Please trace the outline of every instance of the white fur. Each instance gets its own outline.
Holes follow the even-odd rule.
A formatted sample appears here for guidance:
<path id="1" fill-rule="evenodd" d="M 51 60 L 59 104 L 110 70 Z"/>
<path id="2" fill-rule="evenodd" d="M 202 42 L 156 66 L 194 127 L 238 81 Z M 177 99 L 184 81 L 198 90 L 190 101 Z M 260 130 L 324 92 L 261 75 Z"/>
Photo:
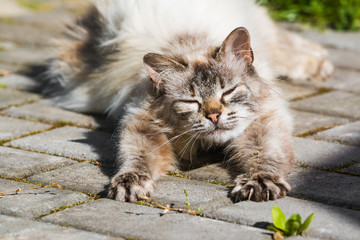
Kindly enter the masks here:
<path id="1" fill-rule="evenodd" d="M 61 103 L 63 107 L 87 112 L 94 112 L 107 113 L 111 116 L 116 114 L 116 110 L 123 104 L 135 83 L 142 79 L 146 76 L 142 61 L 143 56 L 149 52 L 162 53 L 162 49 L 170 44 L 174 36 L 185 33 L 197 35 L 204 34 L 208 36 L 208 45 L 203 48 L 220 46 L 228 34 L 234 29 L 241 26 L 246 27 L 250 32 L 252 48 L 255 56 L 254 65 L 259 75 L 265 79 L 272 79 L 273 74 L 268 65 L 267 48 L 276 41 L 275 26 L 264 11 L 251 0 L 164 0 L 99 0 L 94 3 L 105 19 L 106 27 L 105 31 L 117 37 L 104 42 L 103 46 L 115 43 L 116 47 L 119 52 L 118 56 L 111 56 L 112 60 L 106 70 L 97 75 L 92 76 L 95 80 L 88 84 L 84 84 L 68 89 L 68 94 L 54 100 Z M 187 53 L 190 59 L 195 56 L 201 60 L 201 52 Z"/>

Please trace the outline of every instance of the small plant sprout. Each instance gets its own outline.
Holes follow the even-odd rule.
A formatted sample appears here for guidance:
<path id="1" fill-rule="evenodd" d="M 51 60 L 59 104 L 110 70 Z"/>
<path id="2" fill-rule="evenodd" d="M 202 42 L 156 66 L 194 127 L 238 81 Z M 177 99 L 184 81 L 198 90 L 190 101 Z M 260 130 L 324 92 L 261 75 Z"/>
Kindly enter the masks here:
<path id="1" fill-rule="evenodd" d="M 189 195 L 186 189 L 184 189 L 184 191 L 186 199 L 186 203 L 187 209 L 177 208 L 170 207 L 169 203 L 168 205 L 167 203 L 166 206 L 164 206 L 158 203 L 153 199 L 150 199 L 152 198 L 146 196 L 140 195 L 139 198 L 146 201 L 149 201 L 157 207 L 163 209 L 164 209 L 163 215 L 164 214 L 165 214 L 169 211 L 173 211 L 184 212 L 188 213 L 192 215 L 203 216 L 199 207 L 197 210 L 192 210 L 188 199 L 188 195 Z M 143 205 L 144 205 L 144 203 L 140 203 Z"/>
<path id="2" fill-rule="evenodd" d="M 281 236 L 285 236 L 287 237 L 295 235 L 302 235 L 303 232 L 308 228 L 312 221 L 314 216 L 314 213 L 310 214 L 302 224 L 301 216 L 298 214 L 293 214 L 287 221 L 285 215 L 282 211 L 279 206 L 274 206 L 272 209 L 272 214 L 273 224 L 268 226 L 267 229 L 276 233 L 274 235 L 274 239 L 282 239 Z M 281 234 L 279 237 L 279 233 Z"/>
<path id="3" fill-rule="evenodd" d="M 186 204 L 187 208 L 191 211 L 195 211 L 191 209 L 190 203 L 188 199 L 188 195 L 189 195 L 186 189 L 184 187 L 184 191 L 186 199 Z M 199 207 L 196 211 L 197 216 L 198 215 L 201 215 L 201 211 Z"/>
<path id="4" fill-rule="evenodd" d="M 186 205 L 189 210 L 191 209 L 190 204 L 188 200 L 188 193 L 186 189 L 184 187 L 184 191 L 186 199 Z"/>

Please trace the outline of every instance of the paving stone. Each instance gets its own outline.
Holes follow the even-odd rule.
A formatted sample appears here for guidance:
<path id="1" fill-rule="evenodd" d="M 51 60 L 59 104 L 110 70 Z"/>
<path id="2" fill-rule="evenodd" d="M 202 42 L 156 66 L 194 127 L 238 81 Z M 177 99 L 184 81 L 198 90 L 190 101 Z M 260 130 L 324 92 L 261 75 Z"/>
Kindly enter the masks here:
<path id="1" fill-rule="evenodd" d="M 313 140 L 311 139 L 297 138 L 293 138 L 293 143 L 294 147 L 295 157 L 297 163 L 319 168 L 335 168 L 339 167 L 344 164 L 349 163 L 356 161 L 360 161 L 360 148 L 352 146 L 348 146 L 339 144 Z"/>
<path id="2" fill-rule="evenodd" d="M 39 100 L 40 98 L 38 95 L 34 94 L 17 91 L 9 89 L 4 89 L 0 88 L 0 109 L 9 107 L 13 105 L 23 104 L 32 101 Z"/>
<path id="3" fill-rule="evenodd" d="M 72 163 L 76 162 L 69 159 L 48 155 L 30 152 L 11 148 L 5 147 L 0 147 L 0 175 L 7 177 L 22 177 L 30 176 L 37 173 L 54 168 L 65 167 L 63 166 L 74 164 Z M 53 180 L 50 184 L 54 182 Z"/>
<path id="4" fill-rule="evenodd" d="M 34 151 L 38 151 L 76 159 L 97 160 L 104 165 L 113 165 L 112 161 L 114 160 L 116 151 L 114 151 L 115 143 L 111 142 L 112 135 L 109 133 L 68 126 L 59 128 L 23 138 L 15 140 L 5 144 L 6 145 Z"/>
<path id="5" fill-rule="evenodd" d="M 360 38 L 360 34 L 357 32 L 343 32 L 328 30 L 325 31 L 320 33 L 321 32 L 315 31 L 305 31 L 300 34 L 306 38 L 307 38 L 322 44 L 326 46 L 327 47 L 347 50 L 360 52 L 360 44 L 359 40 Z"/>
<path id="6" fill-rule="evenodd" d="M 1 63 L 1 58 L 0 61 L 0 70 L 4 70 L 11 73 L 14 73 L 20 70 L 20 67 L 12 64 L 7 64 Z M 2 78 L 1 73 L 0 76 L 1 77 L 0 80 Z"/>
<path id="7" fill-rule="evenodd" d="M 231 183 L 231 177 L 223 167 L 221 167 L 221 164 L 212 164 L 183 173 L 183 175 L 190 178 L 190 179 L 197 180 L 213 182 L 218 182 L 222 184 L 227 184 Z"/>
<path id="8" fill-rule="evenodd" d="M 312 82 L 311 84 L 316 86 L 317 87 L 321 87 L 325 88 L 343 90 L 353 92 L 360 93 L 360 83 L 359 85 L 360 77 L 360 72 L 355 70 L 336 68 L 332 77 L 332 78 L 326 81 L 319 82 Z"/>
<path id="9" fill-rule="evenodd" d="M 360 209 L 360 205 L 357 199 L 360 197 L 360 177 L 337 173 L 317 170 L 309 168 L 295 167 L 293 171 L 287 178 L 293 189 L 288 193 L 290 196 L 294 196 L 335 205 L 345 207 L 356 209 Z M 212 204 L 205 205 L 204 203 L 201 209 L 205 211 L 211 209 L 213 209 L 222 204 L 225 205 L 229 203 L 224 200 L 221 204 L 216 204 L 215 200 Z M 226 175 L 226 171 L 222 168 L 218 168 L 218 172 Z M 203 172 L 205 172 L 206 168 L 205 166 Z M 229 187 L 228 191 L 232 190 Z M 178 198 L 181 198 L 180 193 Z"/>
<path id="10" fill-rule="evenodd" d="M 78 14 L 86 11 L 89 4 L 84 3 L 90 1 L 86 0 L 84 1 L 72 0 L 63 0 L 57 2 L 56 10 L 48 12 L 46 11 L 38 11 L 36 15 L 29 15 L 19 16 L 14 19 L 16 25 L 24 26 L 28 27 L 35 26 L 39 28 L 43 31 L 42 36 L 50 38 L 60 37 L 63 29 L 61 25 L 71 22 L 80 15 Z M 46 0 L 47 4 L 50 1 Z"/>
<path id="11" fill-rule="evenodd" d="M 340 67 L 353 69 L 360 70 L 360 63 L 358 60 L 359 52 L 353 51 L 348 51 L 340 49 L 328 49 L 329 53 L 329 59 L 333 62 L 335 66 Z"/>
<path id="12" fill-rule="evenodd" d="M 344 92 L 339 91 L 331 92 L 313 97 L 291 103 L 291 107 L 298 110 L 303 110 L 317 113 L 321 113 L 329 115 L 333 115 L 342 117 L 346 117 L 360 119 L 360 95 Z"/>
<path id="13" fill-rule="evenodd" d="M 0 215 L 0 233 L 1 239 L 6 240 L 14 239 L 29 240 L 37 239 L 46 240 L 61 240 L 65 239 L 70 240 L 90 240 L 92 239 L 97 240 L 101 240 L 120 239 L 94 233 L 63 227 L 58 226 L 46 223 L 38 222 L 4 215 Z"/>
<path id="14" fill-rule="evenodd" d="M 27 134 L 31 132 L 44 130 L 52 126 L 46 124 L 18 119 L 8 117 L 4 116 L 0 116 L 0 140 L 11 139 L 18 137 L 22 135 Z"/>
<path id="15" fill-rule="evenodd" d="M 9 50 L 17 48 L 17 44 L 13 43 L 12 41 L 8 41 L 1 39 L 0 40 L 0 50 L 1 48 L 0 52 Z M 1 29 L 1 25 L 0 23 L 0 27 Z"/>
<path id="16" fill-rule="evenodd" d="M 196 181 L 187 179 L 169 176 L 165 176 L 156 181 L 156 191 L 150 196 L 160 203 L 165 205 L 170 203 L 176 207 L 187 208 L 186 203 L 186 198 L 184 192 L 184 188 L 188 193 L 188 200 L 191 205 L 191 208 L 196 209 L 200 208 L 202 210 L 220 205 L 224 205 L 233 203 L 228 196 L 229 188 L 222 186 L 205 182 Z"/>
<path id="17" fill-rule="evenodd" d="M 360 148 L 325 142 L 312 140 L 313 139 L 293 138 L 293 142 L 295 154 L 295 159 L 297 164 L 320 168 L 336 168 L 348 163 L 356 161 L 360 161 Z M 189 177 L 194 180 L 209 181 L 216 181 L 224 183 L 231 183 L 231 177 L 224 168 L 219 165 L 221 164 L 212 164 L 200 168 L 183 173 L 183 175 Z"/>
<path id="18" fill-rule="evenodd" d="M 100 194 L 100 193 L 104 195 L 105 186 L 109 183 L 109 175 L 110 169 L 103 168 L 87 162 L 78 163 L 71 166 L 58 169 L 35 175 L 27 179 L 32 182 L 35 182 L 43 184 L 50 184 L 55 182 L 63 187 L 63 188 L 87 193 Z"/>
<path id="19" fill-rule="evenodd" d="M 40 49 L 18 48 L 11 50 L 3 51 L 0 56 L 1 62 L 11 64 L 18 64 L 25 65 L 29 64 L 42 63 L 53 56 L 52 51 L 50 48 L 44 48 L 46 47 Z"/>
<path id="20" fill-rule="evenodd" d="M 264 227 L 272 223 L 271 210 L 272 206 L 280 206 L 288 219 L 293 213 L 298 213 L 303 217 L 303 221 L 312 213 L 314 213 L 314 218 L 309 228 L 303 233 L 307 236 L 324 239 L 357 239 L 360 234 L 359 221 L 360 223 L 360 212 L 355 210 L 346 209 L 308 201 L 299 199 L 286 197 L 286 198 L 274 201 L 256 203 L 249 201 L 240 202 L 211 211 L 204 213 L 210 217 L 226 221 L 239 223 L 250 226 Z"/>
<path id="21" fill-rule="evenodd" d="M 43 100 L 32 104 L 28 104 L 23 106 L 11 108 L 3 111 L 5 114 L 17 117 L 22 117 L 36 119 L 42 121 L 54 123 L 59 122 L 65 122 L 73 124 L 78 126 L 95 128 L 99 126 L 95 120 L 95 119 L 90 116 L 70 111 L 58 108 L 54 106 L 47 100 Z"/>
<path id="22" fill-rule="evenodd" d="M 355 161 L 360 161 L 360 148 L 325 142 L 301 138 L 293 138 L 293 142 L 295 154 L 295 159 L 297 164 L 320 168 L 336 168 Z M 224 168 L 219 165 L 221 164 L 212 164 L 200 168 L 183 173 L 183 175 L 189 177 L 194 180 L 209 181 L 216 181 L 224 183 L 231 183 L 231 177 Z"/>
<path id="23" fill-rule="evenodd" d="M 2 0 L 2 7 L 0 10 L 0 16 L 2 17 L 6 17 L 6 18 L 18 16 L 23 15 L 31 14 L 31 11 L 21 6 L 21 5 L 14 1 L 8 0 Z"/>
<path id="24" fill-rule="evenodd" d="M 318 133 L 310 137 L 314 138 L 334 142 L 343 143 L 355 146 L 360 147 L 360 121 L 355 122 L 351 123 L 341 126 L 337 127 L 324 131 Z M 358 160 L 360 160 L 360 153 L 359 156 Z"/>
<path id="25" fill-rule="evenodd" d="M 193 216 L 187 214 L 173 213 L 162 214 L 163 210 L 159 209 L 105 199 L 100 199 L 81 206 L 77 206 L 70 210 L 65 210 L 42 218 L 42 221 L 63 225 L 64 224 L 72 226 L 76 228 L 106 234 L 128 238 L 155 239 L 164 239 L 168 240 L 173 239 L 267 239 L 272 239 L 268 231 L 210 219 Z"/>
<path id="26" fill-rule="evenodd" d="M 23 46 L 26 45 L 26 47 L 48 47 L 53 45 L 52 36 L 51 31 L 45 29 L 38 26 L 31 26 L 23 24 L 19 24 L 19 22 L 17 19 L 13 19 L 13 24 L 0 24 L 0 32 L 7 34 L 1 34 L 1 40 L 6 41 L 10 41 L 18 44 Z M 7 59 L 3 56 L 3 52 L 1 53 L 1 61 L 7 61 Z M 55 27 L 53 31 L 60 29 Z"/>
<path id="27" fill-rule="evenodd" d="M 306 134 L 310 133 L 315 130 L 333 127 L 335 126 L 344 124 L 350 122 L 350 120 L 346 118 L 328 116 L 319 114 L 301 111 L 292 110 L 291 112 L 293 116 L 294 125 L 294 129 L 293 133 L 297 135 Z"/>
<path id="28" fill-rule="evenodd" d="M 5 77 L 1 77 L 0 80 L 0 84 L 2 84 L 11 89 L 17 89 L 24 90 L 30 87 L 35 85 L 34 81 L 29 78 L 22 75 L 16 74 L 12 74 Z M 1 66 L 0 67 L 0 69 L 3 69 Z"/>
<path id="29" fill-rule="evenodd" d="M 172 204 L 177 207 L 186 207 L 186 200 L 184 192 L 185 188 L 189 194 L 189 200 L 192 207 L 196 209 L 199 208 L 212 207 L 212 205 L 225 204 L 231 203 L 231 200 L 227 196 L 228 188 L 204 182 L 193 181 L 186 179 L 168 176 L 164 176 L 158 181 L 156 181 L 156 187 L 155 191 L 151 196 L 162 204 Z M 35 175 L 27 179 L 27 180 L 44 184 L 50 184 L 55 182 L 67 189 L 96 194 L 107 195 L 107 187 L 109 183 L 111 174 L 116 169 L 98 167 L 98 166 L 88 163 L 80 163 L 71 166 Z"/>
<path id="30" fill-rule="evenodd" d="M 342 169 L 341 171 L 349 173 L 355 174 L 360 176 L 360 163 L 356 164 L 355 164 L 349 167 Z"/>
<path id="31" fill-rule="evenodd" d="M 292 188 L 288 195 L 300 197 L 316 201 L 320 201 L 331 204 L 359 209 L 360 205 L 357 200 L 360 196 L 360 177 L 359 177 L 331 172 L 316 170 L 308 168 L 295 167 L 292 173 L 287 177 Z M 208 166 L 196 170 L 198 171 L 194 173 L 189 172 L 192 179 L 198 179 L 200 180 L 207 179 L 208 176 L 206 172 Z M 217 170 L 217 175 L 228 176 L 225 169 L 218 167 Z M 204 209 L 212 209 L 211 205 L 201 208 Z M 211 168 L 215 168 L 213 165 Z M 222 203 L 226 205 L 226 202 Z"/>
<path id="32" fill-rule="evenodd" d="M 282 98 L 286 99 L 286 100 L 290 101 L 301 98 L 309 96 L 314 94 L 318 92 L 319 91 L 315 88 L 311 87 L 307 87 L 299 86 L 289 83 L 283 81 L 279 81 L 281 82 L 278 82 L 278 86 L 282 89 Z"/>
<path id="33" fill-rule="evenodd" d="M 8 215 L 17 217 L 28 218 L 33 218 L 43 214 L 48 214 L 52 210 L 59 207 L 66 205 L 71 205 L 80 202 L 86 201 L 90 198 L 87 195 L 80 193 L 63 190 L 52 188 L 42 188 L 44 189 L 29 190 L 21 191 L 17 193 L 11 193 L 3 194 L 0 200 L 0 214 Z M 25 189 L 39 186 L 30 184 L 2 179 L 0 179 L 0 187 L 1 191 L 10 191 L 18 189 L 18 187 Z"/>
<path id="34" fill-rule="evenodd" d="M 295 167 L 292 173 L 288 175 L 288 180 L 292 188 L 288 195 L 318 202 L 354 209 L 360 209 L 360 204 L 359 200 L 360 196 L 360 177 L 332 172 L 318 170 L 307 168 Z"/>

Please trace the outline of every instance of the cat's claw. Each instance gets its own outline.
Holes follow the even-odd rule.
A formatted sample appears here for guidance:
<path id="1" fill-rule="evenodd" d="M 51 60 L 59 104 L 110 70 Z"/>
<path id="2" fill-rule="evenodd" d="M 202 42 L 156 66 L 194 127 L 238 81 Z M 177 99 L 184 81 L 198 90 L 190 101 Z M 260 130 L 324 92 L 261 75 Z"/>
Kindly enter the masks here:
<path id="1" fill-rule="evenodd" d="M 251 188 L 249 193 L 248 200 L 250 201 L 254 191 L 254 188 Z"/>
<path id="2" fill-rule="evenodd" d="M 247 200 L 257 201 L 257 202 L 261 201 L 265 201 L 274 200 L 286 196 L 286 192 L 290 190 L 290 186 L 281 176 L 264 173 L 254 174 L 251 178 L 248 178 L 243 175 L 239 175 L 235 180 L 236 185 L 232 191 L 232 195 L 235 202 Z"/>
<path id="3" fill-rule="evenodd" d="M 149 196 L 153 189 L 154 182 L 150 177 L 145 174 L 129 173 L 124 173 L 116 175 L 112 178 L 110 186 L 108 192 L 108 197 L 119 201 L 128 202 L 135 202 L 139 200 L 142 200 L 141 196 Z"/>

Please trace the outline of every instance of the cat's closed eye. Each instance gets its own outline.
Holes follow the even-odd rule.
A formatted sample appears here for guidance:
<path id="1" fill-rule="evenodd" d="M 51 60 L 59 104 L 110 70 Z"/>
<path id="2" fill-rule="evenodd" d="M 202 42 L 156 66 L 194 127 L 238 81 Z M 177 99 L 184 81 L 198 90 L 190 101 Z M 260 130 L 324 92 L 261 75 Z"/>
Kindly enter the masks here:
<path id="1" fill-rule="evenodd" d="M 181 102 L 191 104 L 195 104 L 193 103 L 200 105 L 200 103 L 196 100 L 180 100 Z"/>
<path id="2" fill-rule="evenodd" d="M 224 102 L 228 101 L 232 96 L 232 92 L 233 94 L 237 88 L 238 87 L 233 87 L 235 88 L 231 88 L 230 90 L 225 91 L 222 95 L 221 100 Z"/>
<path id="3" fill-rule="evenodd" d="M 224 96 L 228 95 L 235 91 L 236 87 L 233 88 L 223 93 L 223 97 Z"/>
<path id="4" fill-rule="evenodd" d="M 191 113 L 197 112 L 199 111 L 201 107 L 201 103 L 196 100 L 192 100 L 191 99 L 187 100 L 179 100 L 175 102 L 173 106 L 176 112 L 179 113 L 184 116 Z"/>

